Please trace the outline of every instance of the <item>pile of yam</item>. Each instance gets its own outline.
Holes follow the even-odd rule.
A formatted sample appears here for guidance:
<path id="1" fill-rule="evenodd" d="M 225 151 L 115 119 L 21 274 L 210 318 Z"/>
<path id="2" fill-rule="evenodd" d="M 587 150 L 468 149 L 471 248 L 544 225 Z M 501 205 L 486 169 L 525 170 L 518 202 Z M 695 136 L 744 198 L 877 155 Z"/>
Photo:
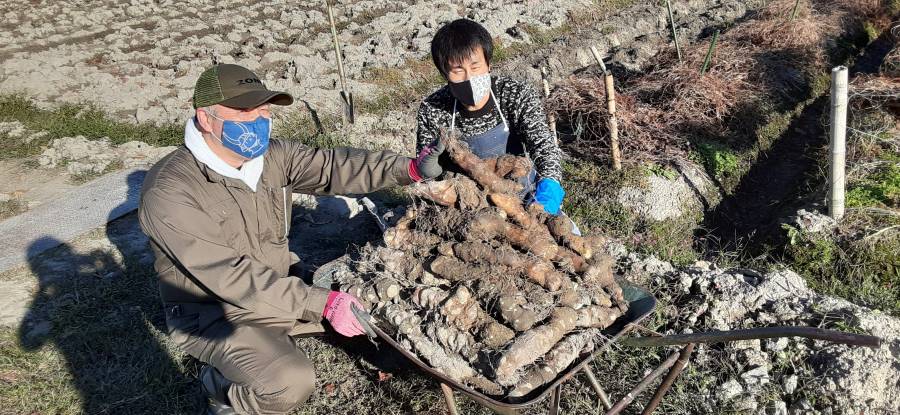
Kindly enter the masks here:
<path id="1" fill-rule="evenodd" d="M 604 238 L 575 235 L 572 221 L 566 215 L 548 216 L 539 205 L 525 206 L 520 196 L 523 188 L 519 180 L 532 170 L 529 159 L 507 155 L 492 159 L 479 159 L 461 139 L 445 135 L 441 138 L 460 173 L 447 173 L 438 180 L 421 183 L 413 187 L 414 201 L 391 220 L 381 243 L 366 245 L 342 264 L 344 268 L 331 277 L 341 290 L 359 297 L 379 327 L 395 336 L 398 343 L 449 378 L 495 397 L 521 398 L 553 379 L 602 341 L 603 331 L 627 312 L 627 303 L 612 273 L 613 260 L 604 251 Z"/>

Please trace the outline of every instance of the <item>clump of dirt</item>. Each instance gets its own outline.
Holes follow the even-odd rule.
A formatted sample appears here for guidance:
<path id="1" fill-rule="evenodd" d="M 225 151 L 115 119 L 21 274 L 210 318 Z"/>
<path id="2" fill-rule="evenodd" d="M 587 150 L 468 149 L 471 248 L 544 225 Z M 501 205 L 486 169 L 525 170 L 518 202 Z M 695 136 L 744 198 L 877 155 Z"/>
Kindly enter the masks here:
<path id="1" fill-rule="evenodd" d="M 566 216 L 550 216 L 534 205 L 526 209 L 518 195 L 523 186 L 516 180 L 531 170 L 525 159 L 503 158 L 482 160 L 469 151 L 468 147 L 456 138 L 446 137 L 449 155 L 464 173 L 450 174 L 445 180 L 421 184 L 412 190 L 417 200 L 393 218 L 380 245 L 368 245 L 355 254 L 355 260 L 316 274 L 328 273 L 341 289 L 361 299 L 374 316 L 393 330 L 399 342 L 445 375 L 494 396 L 522 397 L 554 378 L 599 341 L 601 332 L 626 312 L 628 305 L 611 271 L 612 260 L 604 251 L 605 238 L 574 235 L 572 223 Z"/>

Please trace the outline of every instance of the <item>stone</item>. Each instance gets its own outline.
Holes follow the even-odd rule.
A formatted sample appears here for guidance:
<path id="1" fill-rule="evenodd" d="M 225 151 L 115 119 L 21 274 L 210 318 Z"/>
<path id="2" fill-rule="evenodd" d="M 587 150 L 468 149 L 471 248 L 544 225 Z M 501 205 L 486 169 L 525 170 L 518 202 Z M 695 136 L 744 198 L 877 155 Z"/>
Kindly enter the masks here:
<path id="1" fill-rule="evenodd" d="M 802 209 L 797 212 L 796 216 L 792 217 L 790 223 L 802 231 L 812 233 L 827 233 L 832 231 L 837 226 L 837 222 L 832 218 L 824 214 L 803 209 Z"/>
<path id="2" fill-rule="evenodd" d="M 785 393 L 789 395 L 795 393 L 798 383 L 798 376 L 794 375 L 790 375 L 785 378 L 783 382 L 783 388 Z"/>
<path id="3" fill-rule="evenodd" d="M 783 401 L 775 401 L 771 408 L 767 408 L 766 413 L 768 415 L 788 415 L 787 404 Z"/>
<path id="4" fill-rule="evenodd" d="M 743 386 L 735 379 L 731 379 L 720 386 L 719 390 L 716 394 L 717 399 L 723 402 L 727 402 L 731 400 L 744 392 Z"/>

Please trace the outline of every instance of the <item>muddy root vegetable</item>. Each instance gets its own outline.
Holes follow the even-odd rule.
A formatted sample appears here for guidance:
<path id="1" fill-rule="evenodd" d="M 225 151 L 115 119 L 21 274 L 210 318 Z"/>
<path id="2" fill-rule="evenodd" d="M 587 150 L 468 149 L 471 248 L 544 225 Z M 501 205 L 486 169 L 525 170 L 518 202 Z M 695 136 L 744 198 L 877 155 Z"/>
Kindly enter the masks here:
<path id="1" fill-rule="evenodd" d="M 466 281 L 475 279 L 481 276 L 489 275 L 494 272 L 502 272 L 499 270 L 493 270 L 488 267 L 470 265 L 463 262 L 454 257 L 446 256 L 441 255 L 434 259 L 429 266 L 430 271 L 441 277 L 451 281 Z"/>
<path id="2" fill-rule="evenodd" d="M 478 376 L 475 370 L 458 354 L 449 352 L 440 345 L 430 340 L 420 329 L 421 321 L 415 314 L 396 304 L 389 304 L 379 310 L 379 315 L 392 325 L 398 328 L 398 333 L 403 336 L 412 350 L 432 366 L 453 380 L 457 381 Z"/>
<path id="3" fill-rule="evenodd" d="M 495 248 L 485 243 L 468 241 L 452 245 L 452 255 L 467 263 L 481 263 L 495 265 L 503 265 L 521 272 L 531 280 L 536 283 L 551 291 L 557 291 L 568 278 L 556 270 L 551 263 L 537 258 L 530 258 L 507 246 Z M 449 255 L 448 253 L 441 251 L 442 254 Z"/>
<path id="4" fill-rule="evenodd" d="M 482 376 L 464 379 L 464 383 L 465 383 L 478 389 L 489 395 L 499 396 L 503 394 L 504 390 L 501 386 L 493 382 Z"/>
<path id="5" fill-rule="evenodd" d="M 605 256 L 603 261 L 599 261 L 588 268 L 583 274 L 583 278 L 589 285 L 598 285 L 607 291 L 614 304 L 624 313 L 627 308 L 627 302 L 624 297 L 621 287 L 615 280 L 612 269 L 613 261 L 611 257 Z"/>
<path id="6" fill-rule="evenodd" d="M 467 145 L 455 137 L 445 136 L 443 139 L 447 142 L 447 149 L 453 161 L 469 175 L 474 180 L 484 188 L 492 192 L 514 194 L 516 194 L 522 191 L 522 187 L 519 183 L 504 179 L 496 174 L 489 164 L 487 164 L 480 158 L 470 151 Z"/>
<path id="7" fill-rule="evenodd" d="M 492 203 L 503 211 L 511 218 L 522 226 L 522 227 L 542 236 L 550 237 L 549 231 L 534 217 L 526 211 L 522 204 L 522 200 L 518 196 L 514 195 L 495 193 L 490 193 L 489 198 Z"/>
<path id="8" fill-rule="evenodd" d="M 474 339 L 471 335 L 453 327 L 439 322 L 431 321 L 426 323 L 425 334 L 431 339 L 442 346 L 449 351 L 460 354 L 467 359 L 471 359 L 475 357 L 476 351 L 472 348 L 475 343 Z"/>
<path id="9" fill-rule="evenodd" d="M 515 330 L 520 332 L 528 330 L 536 324 L 538 320 L 538 315 L 534 312 L 521 306 L 528 301 L 521 295 L 508 294 L 499 296 L 498 307 L 501 317 Z"/>
<path id="10" fill-rule="evenodd" d="M 474 211 L 479 210 L 488 206 L 488 203 L 484 194 L 478 187 L 478 185 L 472 180 L 464 176 L 458 176 L 454 182 L 455 184 L 455 190 L 458 197 L 458 208 L 464 211 Z"/>
<path id="11" fill-rule="evenodd" d="M 532 164 L 527 158 L 508 154 L 496 158 L 494 172 L 501 177 L 507 177 L 517 179 L 527 176 L 531 172 Z"/>
<path id="12" fill-rule="evenodd" d="M 490 240 L 499 236 L 506 240 L 514 246 L 530 252 L 535 255 L 546 260 L 552 260 L 557 258 L 560 247 L 550 240 L 538 236 L 521 227 L 508 223 L 501 217 L 494 215 L 479 215 L 471 222 L 468 229 L 469 239 L 476 240 Z"/>
<path id="13" fill-rule="evenodd" d="M 496 349 L 506 344 L 515 337 L 515 331 L 496 321 L 491 321 L 481 327 L 479 335 L 483 344 L 487 347 L 492 349 Z"/>
<path id="14" fill-rule="evenodd" d="M 498 362 L 495 372 L 497 382 L 502 385 L 509 386 L 515 384 L 519 380 L 518 371 L 543 356 L 569 332 L 575 329 L 579 314 L 574 310 L 566 307 L 561 307 L 554 310 L 549 323 L 534 328 L 519 335 Z"/>
<path id="15" fill-rule="evenodd" d="M 586 259 L 591 260 L 595 254 L 602 251 L 606 239 L 599 237 L 585 237 L 573 234 L 573 226 L 569 217 L 562 214 L 559 215 L 551 217 L 547 222 L 547 227 L 558 243 L 571 249 Z"/>
<path id="16" fill-rule="evenodd" d="M 410 194 L 426 199 L 443 206 L 451 207 L 455 205 L 458 199 L 454 180 L 444 180 L 440 181 L 429 181 L 418 183 L 410 187 Z"/>
<path id="17" fill-rule="evenodd" d="M 420 308 L 427 309 L 437 308 L 439 304 L 443 302 L 450 294 L 446 291 L 437 287 L 419 287 L 412 293 L 411 301 Z"/>
<path id="18" fill-rule="evenodd" d="M 601 306 L 591 305 L 577 309 L 577 325 L 580 327 L 589 327 L 602 329 L 612 325 L 614 321 L 622 315 L 621 311 L 617 308 L 610 308 Z"/>
<path id="19" fill-rule="evenodd" d="M 473 297 L 471 291 L 463 285 L 459 285 L 450 296 L 448 296 L 440 308 L 440 313 L 445 317 L 448 322 L 463 331 L 468 331 L 483 321 L 485 314 L 478 303 Z"/>
<path id="20" fill-rule="evenodd" d="M 384 243 L 388 248 L 397 249 L 409 248 L 411 246 L 434 246 L 441 242 L 440 237 L 436 235 L 420 232 L 414 230 L 398 228 L 392 228 L 386 230 L 383 236 Z"/>
<path id="21" fill-rule="evenodd" d="M 375 289 L 378 299 L 383 302 L 390 301 L 397 297 L 399 295 L 401 288 L 397 282 L 389 278 L 381 278 L 375 282 Z"/>
<path id="22" fill-rule="evenodd" d="M 516 386 L 507 396 L 512 397 L 523 397 L 535 389 L 553 380 L 576 360 L 585 349 L 593 349 L 593 343 L 599 335 L 599 330 L 585 330 L 585 331 L 568 335 L 549 351 L 541 363 L 531 368 L 519 381 Z"/>

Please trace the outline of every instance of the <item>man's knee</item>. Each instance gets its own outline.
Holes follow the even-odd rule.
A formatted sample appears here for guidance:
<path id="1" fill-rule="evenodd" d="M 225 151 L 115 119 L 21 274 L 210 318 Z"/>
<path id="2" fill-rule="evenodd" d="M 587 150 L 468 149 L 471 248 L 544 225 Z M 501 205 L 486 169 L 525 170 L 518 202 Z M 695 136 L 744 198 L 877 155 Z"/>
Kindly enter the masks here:
<path id="1" fill-rule="evenodd" d="M 289 411 L 306 402 L 315 388 L 315 373 L 312 363 L 298 351 L 294 356 L 286 356 L 275 361 L 266 372 L 261 383 L 258 397 L 260 406 L 264 406 L 273 411 Z"/>

